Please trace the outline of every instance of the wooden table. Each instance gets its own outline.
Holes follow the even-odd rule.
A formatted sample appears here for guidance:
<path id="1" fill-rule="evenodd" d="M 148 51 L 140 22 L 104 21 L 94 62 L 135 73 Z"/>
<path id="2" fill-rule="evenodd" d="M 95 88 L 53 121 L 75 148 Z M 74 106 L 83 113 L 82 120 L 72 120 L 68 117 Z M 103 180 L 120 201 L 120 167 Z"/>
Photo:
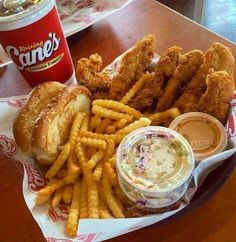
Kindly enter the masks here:
<path id="1" fill-rule="evenodd" d="M 214 42 L 218 41 L 230 47 L 236 57 L 236 46 L 176 13 L 156 2 L 151 0 L 136 0 L 125 8 L 101 21 L 86 30 L 71 37 L 68 40 L 74 63 L 80 58 L 98 52 L 103 58 L 104 66 L 111 62 L 114 58 L 131 46 L 146 33 L 154 33 L 157 37 L 157 42 L 156 51 L 160 54 L 169 47 L 175 45 L 179 45 L 186 51 L 196 48 L 205 50 Z M 236 172 L 233 172 L 224 185 L 215 195 L 198 207 L 179 217 L 158 225 L 152 226 L 114 239 L 111 241 L 143 241 L 176 242 L 188 241 L 195 242 L 234 242 L 236 239 L 236 232 L 235 228 L 236 220 L 235 206 L 236 196 L 235 190 L 236 184 Z M 38 226 L 32 217 L 25 204 L 22 194 L 22 178 L 23 172 L 21 164 L 0 155 L 0 176 L 1 180 L 0 191 L 0 241 L 9 242 L 46 242 Z M 13 65 L 9 65 L 5 70 L 0 70 L 0 97 L 23 94 L 29 93 L 30 89 L 19 74 Z"/>

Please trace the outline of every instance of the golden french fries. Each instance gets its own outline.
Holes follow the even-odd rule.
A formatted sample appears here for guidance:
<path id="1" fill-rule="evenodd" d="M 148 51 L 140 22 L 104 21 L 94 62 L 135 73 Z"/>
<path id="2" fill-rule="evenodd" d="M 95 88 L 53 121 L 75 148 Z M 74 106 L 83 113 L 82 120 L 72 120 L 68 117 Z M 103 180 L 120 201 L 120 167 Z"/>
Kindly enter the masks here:
<path id="1" fill-rule="evenodd" d="M 110 160 L 109 158 L 107 162 L 110 164 L 113 169 L 115 166 L 116 158 L 114 157 L 116 156 L 110 158 Z"/>
<path id="2" fill-rule="evenodd" d="M 89 116 L 87 113 L 84 118 L 81 126 L 81 130 L 88 130 L 89 128 Z"/>
<path id="3" fill-rule="evenodd" d="M 58 156 L 56 160 L 47 172 L 45 176 L 46 178 L 50 179 L 54 178 L 65 162 L 68 158 L 70 153 L 70 144 L 68 143 L 63 149 L 59 156 Z"/>
<path id="4" fill-rule="evenodd" d="M 114 126 L 118 129 L 122 128 L 127 124 L 127 120 L 126 119 L 122 119 L 117 121 L 114 123 Z"/>
<path id="5" fill-rule="evenodd" d="M 54 208 L 58 206 L 62 199 L 63 192 L 63 188 L 62 188 L 58 190 L 54 193 L 54 195 L 52 201 L 52 207 Z"/>
<path id="6" fill-rule="evenodd" d="M 107 125 L 106 132 L 107 134 L 111 134 L 115 132 L 116 128 L 114 125 L 109 125 L 108 127 Z"/>
<path id="7" fill-rule="evenodd" d="M 116 174 L 114 168 L 112 168 L 111 164 L 108 162 L 107 161 L 104 165 L 104 166 L 106 170 L 107 176 L 112 186 L 115 187 L 118 185 L 117 175 Z"/>
<path id="8" fill-rule="evenodd" d="M 97 139 L 93 139 L 84 137 L 81 139 L 81 143 L 85 145 L 90 146 L 94 148 L 106 149 L 107 145 L 105 141 L 103 140 Z"/>
<path id="9" fill-rule="evenodd" d="M 99 126 L 98 125 L 96 129 L 96 133 L 103 133 L 112 122 L 112 120 L 107 118 L 104 118 L 106 119 L 102 120 L 101 124 Z"/>
<path id="10" fill-rule="evenodd" d="M 120 101 L 120 102 L 124 104 L 128 104 L 128 103 L 135 95 L 140 89 L 143 85 L 145 81 L 144 75 L 143 77 L 142 75 L 139 79 L 130 89 Z"/>
<path id="11" fill-rule="evenodd" d="M 48 183 L 48 185 L 39 191 L 37 196 L 35 204 L 37 205 L 41 205 L 41 204 L 45 203 L 50 200 L 50 198 L 55 191 L 61 188 L 65 185 L 65 182 L 63 180 L 59 180 L 55 179 Z"/>
<path id="12" fill-rule="evenodd" d="M 139 128 L 149 126 L 151 124 L 151 120 L 147 118 L 140 118 L 140 119 L 130 124 L 117 132 L 117 134 L 126 134 L 130 133 L 135 130 Z"/>
<path id="13" fill-rule="evenodd" d="M 133 119 L 129 120 L 127 115 L 130 115 L 136 118 L 140 118 L 144 116 L 143 114 L 133 108 L 129 107 L 129 106 L 117 101 L 109 100 L 104 100 L 100 99 L 93 101 L 93 106 L 94 104 L 92 111 L 95 110 L 95 111 L 100 110 L 109 110 L 108 113 L 111 114 L 112 114 L 112 110 L 117 113 L 118 111 L 119 115 L 117 116 L 122 117 L 121 113 L 126 114 L 126 116 L 123 116 L 123 120 L 124 119 L 131 122 L 132 120 Z M 119 120 L 122 119 L 122 118 L 113 118 L 112 116 L 108 116 L 108 118 Z M 99 106 L 100 108 L 100 109 L 98 108 Z"/>
<path id="14" fill-rule="evenodd" d="M 100 180 L 102 176 L 103 167 L 103 163 L 101 162 L 99 162 L 95 169 L 93 173 L 93 180 L 97 182 L 100 181 Z"/>
<path id="15" fill-rule="evenodd" d="M 76 236 L 78 223 L 79 218 L 80 204 L 80 193 L 81 187 L 80 189 L 81 183 L 79 180 L 78 182 L 76 182 L 73 188 L 72 202 L 71 205 L 69 212 L 68 220 L 67 223 L 66 232 L 68 236 L 72 237 Z"/>
<path id="16" fill-rule="evenodd" d="M 116 120 L 125 119 L 129 122 L 132 122 L 133 118 L 133 116 L 128 114 L 122 113 L 105 108 L 102 107 L 97 105 L 94 105 L 92 109 L 92 112 L 97 115 L 103 118 L 110 118 Z"/>
<path id="17" fill-rule="evenodd" d="M 174 108 L 167 109 L 166 111 L 152 114 L 146 116 L 151 120 L 152 124 L 158 125 L 166 121 L 169 121 L 169 119 L 173 119 L 172 120 L 179 116 L 181 114 L 179 110 L 177 110 L 179 109 L 174 107 Z"/>
<path id="18" fill-rule="evenodd" d="M 97 219 L 99 218 L 99 198 L 97 184 L 92 178 L 92 175 L 89 171 L 85 178 L 86 180 L 87 187 L 88 193 L 87 192 L 88 197 L 87 199 L 88 201 L 88 218 Z"/>
<path id="19" fill-rule="evenodd" d="M 93 155 L 92 156 L 89 161 L 88 161 L 86 165 L 87 165 L 87 168 L 92 170 L 96 165 L 103 157 L 105 153 L 103 150 L 100 150 L 98 151 Z"/>
<path id="20" fill-rule="evenodd" d="M 115 144 L 113 140 L 112 139 L 108 139 L 107 142 L 107 148 L 103 159 L 103 163 L 104 163 L 114 154 L 115 148 Z"/>
<path id="21" fill-rule="evenodd" d="M 67 184 L 74 183 L 78 177 L 80 173 L 80 168 L 76 159 L 76 156 L 74 150 L 73 153 L 71 153 L 68 159 L 67 164 L 67 168 L 66 172 L 67 170 L 66 176 L 63 177 L 64 180 Z"/>
<path id="22" fill-rule="evenodd" d="M 71 237 L 76 236 L 78 224 L 80 218 L 106 219 L 119 218 L 124 218 L 124 212 L 123 203 L 127 203 L 119 186 L 115 166 L 116 159 L 115 156 L 116 148 L 124 137 L 131 132 L 139 128 L 158 123 L 179 115 L 178 109 L 174 108 L 162 113 L 158 113 L 151 115 L 145 115 L 125 104 L 143 84 L 140 79 L 130 92 L 122 99 L 123 103 L 117 101 L 107 100 L 94 100 L 92 110 L 93 115 L 90 116 L 84 113 L 78 113 L 75 117 L 73 121 L 67 143 L 61 146 L 61 150 L 59 155 L 53 165 L 46 171 L 46 176 L 49 180 L 48 185 L 38 192 L 36 203 L 37 206 L 51 200 L 52 207 L 56 207 L 62 202 L 70 206 L 66 230 L 66 234 Z"/>
<path id="23" fill-rule="evenodd" d="M 71 148 L 75 145 L 79 129 L 80 129 L 81 125 L 82 124 L 84 119 L 86 115 L 86 113 L 80 112 L 75 116 L 70 133 L 69 141 Z"/>
<path id="24" fill-rule="evenodd" d="M 110 184 L 106 173 L 104 171 L 104 174 L 102 180 L 102 187 L 105 199 L 105 201 L 107 205 L 111 211 L 115 218 L 123 218 L 125 217 L 123 213 L 121 208 L 120 207 L 119 203 L 112 190 L 111 184 Z"/>
<path id="25" fill-rule="evenodd" d="M 102 185 L 99 181 L 98 185 L 99 197 L 99 202 L 100 218 L 103 219 L 110 219 L 114 218 L 108 208 L 105 203 L 105 200 L 104 195 L 102 191 Z"/>
<path id="26" fill-rule="evenodd" d="M 88 218 L 88 211 L 87 196 L 87 185 L 85 179 L 82 180 L 81 189 L 80 204 L 80 218 Z"/>
<path id="27" fill-rule="evenodd" d="M 96 115 L 95 115 L 90 119 L 89 128 L 91 130 L 92 130 L 96 127 L 100 125 L 102 121 L 101 117 L 100 117 Z"/>
<path id="28" fill-rule="evenodd" d="M 73 187 L 70 185 L 69 185 L 65 186 L 65 187 L 62 194 L 62 199 L 64 203 L 69 205 L 70 204 L 72 199 Z"/>

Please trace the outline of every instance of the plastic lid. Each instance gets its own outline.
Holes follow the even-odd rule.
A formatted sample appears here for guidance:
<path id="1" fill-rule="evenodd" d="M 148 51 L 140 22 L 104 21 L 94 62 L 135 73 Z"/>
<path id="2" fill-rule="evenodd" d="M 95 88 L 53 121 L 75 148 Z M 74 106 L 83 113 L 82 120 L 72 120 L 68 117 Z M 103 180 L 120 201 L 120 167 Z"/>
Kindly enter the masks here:
<path id="1" fill-rule="evenodd" d="M 10 11 L 11 15 L 5 15 L 5 14 L 4 10 L 0 7 L 0 31 L 7 31 L 17 29 L 31 24 L 37 21 L 47 15 L 50 10 L 55 6 L 55 1 L 53 0 L 42 0 L 38 1 L 33 1 L 36 3 L 29 5 L 25 4 L 24 6 L 24 10 L 22 6 L 19 6 L 19 11 Z M 20 0 L 18 1 L 22 1 L 24 0 Z M 17 2 L 17 0 L 14 1 Z"/>
<path id="2" fill-rule="evenodd" d="M 191 112 L 179 116 L 170 124 L 169 128 L 173 129 L 182 135 L 189 142 L 192 147 L 196 161 L 200 161 L 222 151 L 226 148 L 227 144 L 227 135 L 223 125 L 217 119 L 210 115 L 204 113 L 198 112 Z"/>

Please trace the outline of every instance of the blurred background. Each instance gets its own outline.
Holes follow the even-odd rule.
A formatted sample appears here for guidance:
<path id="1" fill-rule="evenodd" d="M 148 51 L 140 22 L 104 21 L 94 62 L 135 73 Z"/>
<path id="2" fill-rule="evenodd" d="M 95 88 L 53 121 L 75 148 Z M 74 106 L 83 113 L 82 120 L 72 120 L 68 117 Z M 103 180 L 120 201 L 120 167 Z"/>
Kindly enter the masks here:
<path id="1" fill-rule="evenodd" d="M 180 13 L 204 26 L 214 32 L 236 43 L 236 0 L 158 0 L 158 1 Z"/>

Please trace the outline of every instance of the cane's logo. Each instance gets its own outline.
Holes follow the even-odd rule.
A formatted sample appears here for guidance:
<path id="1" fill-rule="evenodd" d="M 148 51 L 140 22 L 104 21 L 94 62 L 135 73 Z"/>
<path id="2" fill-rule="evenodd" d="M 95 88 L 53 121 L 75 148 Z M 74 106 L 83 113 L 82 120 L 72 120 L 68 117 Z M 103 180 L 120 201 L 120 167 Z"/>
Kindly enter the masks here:
<path id="1" fill-rule="evenodd" d="M 28 101 L 25 99 L 19 99 L 15 100 L 7 100 L 6 103 L 10 106 L 14 107 L 18 109 L 22 108 L 26 103 Z"/>
<path id="2" fill-rule="evenodd" d="M 42 41 L 33 45 L 33 48 L 30 48 L 21 46 L 17 48 L 13 46 L 10 45 L 6 47 L 6 51 L 11 58 L 12 58 L 16 65 L 19 70 L 21 70 L 26 69 L 27 71 L 34 72 L 42 71 L 51 67 L 58 63 L 63 57 L 65 53 L 62 53 L 56 57 L 46 62 L 44 62 L 46 59 L 50 58 L 55 51 L 59 49 L 61 39 L 57 37 L 55 33 L 51 32 L 50 32 L 48 36 L 50 38 L 44 42 Z M 39 64 L 38 65 L 39 62 L 43 62 Z"/>
<path id="3" fill-rule="evenodd" d="M 14 140 L 3 134 L 0 134 L 0 151 L 1 151 L 8 156 L 11 157 L 16 154 L 18 150 L 15 140 Z"/>
<path id="4" fill-rule="evenodd" d="M 63 204 L 59 204 L 58 207 L 54 208 L 51 205 L 49 208 L 48 213 L 50 217 L 51 217 L 53 222 L 55 222 L 59 220 L 64 221 L 66 221 L 68 218 L 69 211 L 69 207 L 67 205 Z"/>
<path id="5" fill-rule="evenodd" d="M 236 107 L 233 107 L 231 110 L 231 112 L 228 118 L 228 120 L 226 124 L 225 128 L 229 136 L 232 137 L 236 136 L 236 126 L 235 128 L 236 122 Z"/>
<path id="6" fill-rule="evenodd" d="M 46 186 L 46 182 L 45 178 L 41 175 L 39 171 L 37 170 L 32 166 L 31 166 L 25 162 L 23 162 L 25 169 L 27 173 L 28 183 L 28 189 L 32 192 L 37 192 Z"/>
<path id="7" fill-rule="evenodd" d="M 66 239 L 62 238 L 63 239 L 58 239 L 53 237 L 49 237 L 47 238 L 47 242 L 72 242 L 74 241 L 81 242 L 79 241 L 84 242 L 101 241 L 100 238 L 106 233 L 104 232 L 98 232 L 98 233 L 82 234 L 75 237 L 75 240 Z"/>

